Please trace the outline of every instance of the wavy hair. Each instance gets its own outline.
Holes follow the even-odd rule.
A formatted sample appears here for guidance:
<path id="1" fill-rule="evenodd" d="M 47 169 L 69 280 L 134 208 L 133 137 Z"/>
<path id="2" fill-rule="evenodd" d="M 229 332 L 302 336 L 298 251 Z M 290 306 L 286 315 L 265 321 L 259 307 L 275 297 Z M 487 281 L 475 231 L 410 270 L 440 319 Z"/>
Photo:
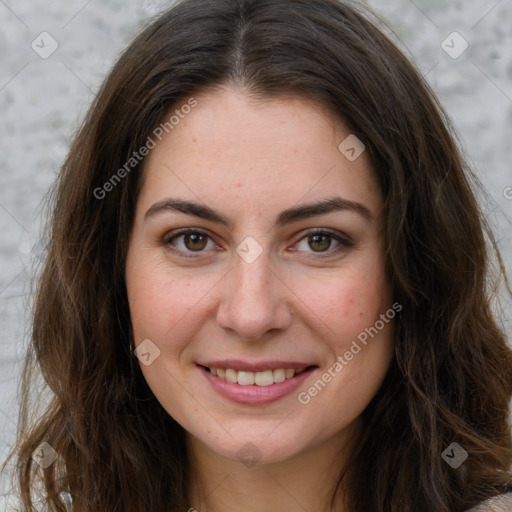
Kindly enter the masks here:
<path id="1" fill-rule="evenodd" d="M 35 295 L 30 349 L 24 367 L 19 439 L 15 450 L 17 483 L 24 511 L 33 511 L 36 490 L 50 512 L 65 511 L 64 492 L 71 496 L 73 512 L 165 512 L 187 510 L 188 470 L 184 429 L 161 407 L 146 383 L 135 358 L 125 282 L 125 259 L 145 160 L 138 162 L 101 200 L 96 193 L 133 155 L 174 106 L 201 90 L 227 83 L 238 83 L 254 98 L 277 98 L 292 93 L 321 102 L 364 142 L 384 198 L 386 269 L 396 300 L 404 307 L 396 326 L 395 355 L 381 388 L 363 413 L 364 431 L 349 466 L 340 469 L 340 483 L 346 481 L 351 512 L 460 512 L 512 488 L 512 445 L 507 413 L 512 392 L 512 354 L 493 307 L 498 278 L 504 276 L 504 266 L 477 200 L 478 181 L 463 159 L 449 120 L 427 83 L 380 27 L 380 21 L 362 7 L 335 0 L 183 0 L 150 23 L 121 56 L 103 84 L 75 138 L 51 196 L 48 244 Z M 41 413 L 34 416 L 30 395 L 40 371 L 51 394 Z M 457 471 L 442 460 L 442 451 L 456 440 L 470 455 Z M 58 459 L 45 470 L 36 465 L 30 455 L 44 440 L 58 453 Z M 333 505 L 339 497 L 333 488 Z"/>

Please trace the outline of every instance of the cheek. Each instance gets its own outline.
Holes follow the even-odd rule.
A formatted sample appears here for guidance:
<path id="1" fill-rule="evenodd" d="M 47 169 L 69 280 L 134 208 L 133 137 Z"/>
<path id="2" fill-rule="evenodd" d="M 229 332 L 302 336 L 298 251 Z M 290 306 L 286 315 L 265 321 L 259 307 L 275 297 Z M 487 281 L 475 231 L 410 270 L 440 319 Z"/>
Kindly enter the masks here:
<path id="1" fill-rule="evenodd" d="M 382 265 L 376 260 L 374 264 L 354 265 L 324 281 L 323 286 L 317 289 L 315 303 L 310 307 L 319 313 L 322 322 L 321 335 L 328 349 L 328 366 L 341 355 L 343 368 L 335 380 L 332 391 L 339 388 L 341 395 L 354 401 L 353 406 L 366 403 L 376 391 L 387 369 L 393 352 L 394 340 L 394 310 L 384 323 L 380 317 L 389 312 L 392 305 L 392 294 Z"/>
<path id="2" fill-rule="evenodd" d="M 128 294 L 130 305 L 130 312 L 136 341 L 142 337 L 161 339 L 192 309 L 197 300 L 187 283 L 180 283 L 173 280 L 158 279 L 155 274 L 147 275 L 142 271 L 139 276 L 135 274 L 128 284 Z"/>
<path id="3" fill-rule="evenodd" d="M 134 249 L 128 253 L 126 268 L 126 283 L 132 323 L 136 342 L 144 338 L 160 338 L 165 330 L 169 330 L 175 322 L 175 318 L 187 310 L 186 290 L 190 288 L 186 285 L 180 287 L 180 293 L 176 293 L 177 288 L 176 278 L 169 276 L 163 265 L 159 264 L 144 251 Z"/>
<path id="4" fill-rule="evenodd" d="M 351 268 L 351 269 L 333 276 L 316 288 L 316 293 L 310 294 L 311 299 L 310 304 L 312 310 L 318 313 L 325 326 L 335 334 L 357 336 L 361 331 L 370 326 L 391 306 L 392 296 L 388 285 L 382 272 L 365 268 Z"/>
<path id="5" fill-rule="evenodd" d="M 315 308 L 322 313 L 321 318 L 325 323 L 322 336 L 328 350 L 324 368 L 318 379 L 325 377 L 330 382 L 324 386 L 317 381 L 308 389 L 304 390 L 309 396 L 314 397 L 311 402 L 317 411 L 329 410 L 337 421 L 320 425 L 321 435 L 329 435 L 341 428 L 359 416 L 379 389 L 387 371 L 393 353 L 394 341 L 394 311 L 387 318 L 387 322 L 381 321 L 381 315 L 385 315 L 392 309 L 392 295 L 383 273 L 376 271 L 358 271 L 352 268 L 351 272 L 331 280 L 328 288 L 317 300 Z"/>
<path id="6" fill-rule="evenodd" d="M 142 340 L 148 338 L 156 341 L 163 350 L 170 347 L 174 350 L 179 347 L 179 340 L 183 338 L 186 333 L 193 330 L 199 323 L 199 317 L 205 316 L 208 303 L 208 296 L 215 287 L 218 280 L 211 275 L 198 276 L 195 269 L 195 276 L 191 275 L 193 271 L 170 269 L 165 261 L 153 261 L 148 258 L 144 261 L 143 254 L 133 252 L 133 258 L 128 257 L 127 264 L 126 281 L 132 325 L 136 344 Z M 171 347 L 168 342 L 169 338 L 173 341 Z"/>

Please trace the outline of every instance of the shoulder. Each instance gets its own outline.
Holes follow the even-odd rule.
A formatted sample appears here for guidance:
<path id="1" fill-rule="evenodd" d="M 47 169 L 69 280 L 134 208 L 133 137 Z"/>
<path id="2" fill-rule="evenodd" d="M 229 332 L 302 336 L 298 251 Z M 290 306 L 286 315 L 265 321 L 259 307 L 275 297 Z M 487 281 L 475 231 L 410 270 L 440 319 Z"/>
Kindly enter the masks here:
<path id="1" fill-rule="evenodd" d="M 512 492 L 506 494 L 500 495 L 488 500 L 481 504 L 476 507 L 469 510 L 467 512 L 512 512 Z"/>

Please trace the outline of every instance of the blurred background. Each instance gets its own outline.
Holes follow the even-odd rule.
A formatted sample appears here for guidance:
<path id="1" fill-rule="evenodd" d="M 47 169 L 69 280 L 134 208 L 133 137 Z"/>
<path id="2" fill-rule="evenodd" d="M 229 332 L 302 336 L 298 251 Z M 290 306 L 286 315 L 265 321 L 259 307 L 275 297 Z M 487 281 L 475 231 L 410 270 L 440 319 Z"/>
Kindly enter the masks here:
<path id="1" fill-rule="evenodd" d="M 173 2 L 141 0 L 72 0 L 52 2 L 48 0 L 0 0 L 0 361 L 0 464 L 4 461 L 16 436 L 17 410 L 17 388 L 27 337 L 34 269 L 41 250 L 40 230 L 42 217 L 41 202 L 56 178 L 72 137 L 104 77 L 118 55 L 140 29 Z M 385 19 L 394 32 L 393 37 L 428 80 L 448 112 L 461 139 L 464 151 L 485 187 L 484 210 L 495 229 L 509 272 L 512 272 L 512 46 L 512 0 L 371 0 L 366 3 Z M 509 336 L 512 330 L 512 304 L 503 303 L 505 311 L 503 321 Z M 0 476 L 0 494 L 6 491 L 8 472 Z"/>

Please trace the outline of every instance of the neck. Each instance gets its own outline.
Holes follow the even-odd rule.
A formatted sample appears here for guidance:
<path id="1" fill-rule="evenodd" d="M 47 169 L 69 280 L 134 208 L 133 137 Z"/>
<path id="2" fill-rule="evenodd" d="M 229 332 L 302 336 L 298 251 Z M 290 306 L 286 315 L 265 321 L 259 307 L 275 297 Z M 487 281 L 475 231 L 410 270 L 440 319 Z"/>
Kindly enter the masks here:
<path id="1" fill-rule="evenodd" d="M 257 464 L 251 467 L 246 466 L 239 461 L 230 460 L 220 456 L 198 440 L 188 435 L 188 447 L 191 473 L 189 499 L 191 512 L 238 512 L 242 510 L 249 512 L 303 512 L 307 510 L 311 512 L 347 512 L 347 508 L 343 505 L 343 491 L 341 486 L 336 496 L 336 503 L 332 508 L 331 500 L 336 489 L 341 472 L 347 461 L 350 447 L 354 444 L 347 442 L 354 437 L 344 430 L 323 443 L 284 461 L 270 464 Z"/>

